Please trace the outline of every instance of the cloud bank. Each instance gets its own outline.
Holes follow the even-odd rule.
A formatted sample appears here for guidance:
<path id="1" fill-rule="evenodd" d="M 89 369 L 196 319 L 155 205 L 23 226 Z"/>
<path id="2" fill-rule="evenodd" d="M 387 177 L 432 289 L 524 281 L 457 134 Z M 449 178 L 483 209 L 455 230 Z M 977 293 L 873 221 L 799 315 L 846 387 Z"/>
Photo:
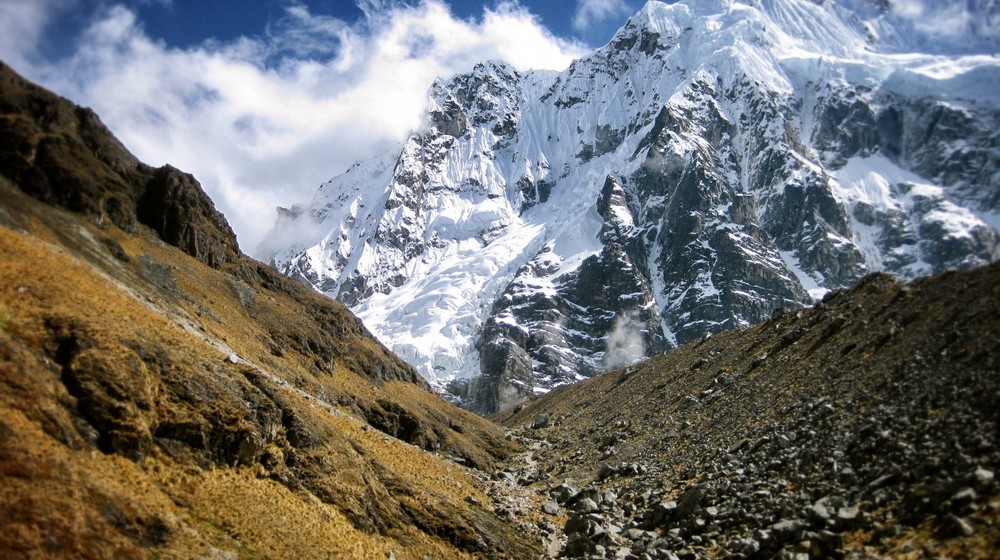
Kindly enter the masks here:
<path id="1" fill-rule="evenodd" d="M 950 42 L 959 47 L 964 43 L 983 43 L 967 46 L 974 50 L 985 45 L 998 46 L 1000 37 L 1000 3 L 995 0 L 968 0 L 959 2 L 955 0 L 893 0 L 890 5 L 890 12 L 905 23 L 912 27 L 913 32 L 933 40 Z"/>
<path id="2" fill-rule="evenodd" d="M 556 38 L 518 4 L 504 1 L 475 20 L 456 19 L 441 0 L 425 0 L 414 7 L 380 0 L 362 0 L 363 21 L 351 23 L 313 13 L 303 4 L 292 4 L 259 35 L 222 43 L 213 41 L 188 49 L 174 48 L 148 37 L 134 10 L 113 3 L 94 13 L 69 56 L 50 62 L 39 55 L 39 41 L 55 12 L 77 8 L 88 0 L 5 0 L 0 10 L 0 56 L 25 76 L 82 105 L 91 106 L 135 155 L 152 166 L 170 163 L 195 175 L 234 227 L 243 250 L 261 259 L 256 249 L 275 219 L 275 207 L 309 199 L 321 183 L 346 169 L 355 161 L 384 152 L 420 126 L 428 89 L 434 79 L 468 71 L 479 61 L 502 58 L 521 70 L 532 68 L 562 69 L 583 52 L 583 46 Z"/>

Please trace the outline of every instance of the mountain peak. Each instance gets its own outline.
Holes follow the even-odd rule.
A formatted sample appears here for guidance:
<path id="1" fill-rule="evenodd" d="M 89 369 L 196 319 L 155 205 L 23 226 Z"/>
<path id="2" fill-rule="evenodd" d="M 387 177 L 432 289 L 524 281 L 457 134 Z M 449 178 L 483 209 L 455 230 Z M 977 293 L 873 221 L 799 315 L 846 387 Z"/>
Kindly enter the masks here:
<path id="1" fill-rule="evenodd" d="M 637 29 L 658 35 L 668 37 L 677 37 L 690 26 L 693 19 L 696 15 L 705 15 L 725 12 L 731 2 L 727 0 L 711 0 L 703 3 L 695 2 L 693 8 L 685 2 L 669 4 L 655 0 L 650 0 L 620 28 L 612 40 L 613 44 L 619 36 L 629 36 L 634 34 Z"/>
<path id="2" fill-rule="evenodd" d="M 390 164 L 372 162 L 365 173 L 342 174 L 323 187 L 314 206 L 279 234 L 301 227 L 313 237 L 278 252 L 273 261 L 283 271 L 349 303 L 383 340 L 434 382 L 485 412 L 603 370 L 623 339 L 646 354 L 768 318 L 774 309 L 801 307 L 878 269 L 907 279 L 955 266 L 965 268 L 998 259 L 1000 153 L 992 139 L 1000 117 L 1000 99 L 979 87 L 973 103 L 965 86 L 1000 72 L 1000 63 L 991 58 L 913 54 L 903 57 L 879 53 L 870 22 L 893 15 L 860 3 L 765 0 L 754 2 L 648 2 L 607 44 L 561 72 L 517 72 L 503 63 L 484 63 L 469 73 L 436 82 L 429 95 L 428 127 L 412 135 Z"/>

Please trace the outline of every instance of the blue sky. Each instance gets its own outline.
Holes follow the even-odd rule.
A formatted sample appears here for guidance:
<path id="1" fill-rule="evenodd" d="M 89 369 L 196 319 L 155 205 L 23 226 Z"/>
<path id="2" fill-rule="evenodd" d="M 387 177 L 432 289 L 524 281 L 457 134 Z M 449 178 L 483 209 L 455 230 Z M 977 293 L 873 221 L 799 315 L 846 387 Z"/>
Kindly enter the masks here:
<path id="1" fill-rule="evenodd" d="M 280 20 L 290 2 L 279 0 L 263 0 L 241 3 L 241 9 L 235 10 L 233 0 L 173 0 L 169 2 L 133 2 L 144 22 L 150 36 L 164 40 L 169 44 L 185 47 L 194 45 L 209 39 L 231 40 L 243 35 L 258 35 L 269 26 Z M 592 46 L 603 44 L 624 21 L 625 17 L 634 13 L 641 7 L 643 0 L 609 0 L 582 2 L 575 0 L 552 1 L 540 0 L 519 0 L 519 4 L 538 17 L 540 23 L 557 36 L 577 39 Z M 315 15 L 332 17 L 348 22 L 356 22 L 364 18 L 365 10 L 379 10 L 379 2 L 368 2 L 368 6 L 362 7 L 354 0 L 321 0 L 302 3 Z M 463 19 L 481 18 L 484 8 L 495 8 L 501 3 L 496 0 L 447 0 L 446 3 L 455 17 Z M 383 2 L 383 10 L 393 3 Z"/>
<path id="2" fill-rule="evenodd" d="M 142 160 L 155 166 L 169 163 L 194 174 L 230 221 L 245 252 L 267 259 L 257 248 L 274 221 L 276 206 L 308 201 L 318 186 L 355 162 L 391 150 L 421 125 L 427 91 L 434 79 L 469 71 L 477 61 L 503 59 L 520 69 L 564 69 L 570 61 L 607 42 L 645 0 L 255 0 L 0 0 L 0 58 L 26 77 L 98 113 L 104 122 Z"/>

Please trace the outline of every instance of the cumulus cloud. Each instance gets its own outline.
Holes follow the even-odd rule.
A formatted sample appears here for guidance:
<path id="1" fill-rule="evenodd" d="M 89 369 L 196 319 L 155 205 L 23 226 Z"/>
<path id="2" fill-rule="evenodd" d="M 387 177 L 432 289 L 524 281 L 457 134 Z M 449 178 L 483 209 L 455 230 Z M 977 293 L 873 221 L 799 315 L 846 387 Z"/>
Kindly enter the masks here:
<path id="1" fill-rule="evenodd" d="M 952 37 L 956 37 L 967 31 L 973 16 L 969 11 L 964 3 L 932 2 L 925 0 L 896 0 L 891 5 L 891 11 L 897 16 L 910 22 L 916 29 L 931 35 L 942 35 Z"/>
<path id="2" fill-rule="evenodd" d="M 923 2 L 920 0 L 896 0 L 890 4 L 890 7 L 893 12 L 902 17 L 909 18 L 917 18 L 922 16 L 924 12 Z"/>
<path id="3" fill-rule="evenodd" d="M 363 0 L 364 20 L 352 23 L 314 14 L 303 4 L 287 5 L 284 16 L 254 36 L 223 43 L 213 41 L 188 49 L 173 48 L 147 36 L 135 11 L 116 3 L 97 11 L 70 56 L 56 61 L 43 61 L 36 53 L 53 8 L 75 0 L 6 0 L 0 14 L 0 56 L 22 73 L 78 103 L 94 108 L 113 132 L 141 159 L 153 165 L 170 163 L 195 175 L 234 227 L 244 250 L 253 254 L 274 220 L 276 206 L 309 199 L 320 183 L 347 169 L 354 161 L 384 152 L 419 126 L 432 80 L 470 70 L 477 61 L 502 58 L 521 70 L 532 68 L 564 69 L 583 47 L 553 37 L 532 15 L 515 3 L 504 2 L 475 20 L 456 19 L 441 0 L 426 0 L 415 6 L 382 0 Z"/>
<path id="4" fill-rule="evenodd" d="M 40 57 L 39 50 L 42 44 L 44 30 L 59 13 L 71 7 L 71 0 L 4 0 L 0 6 L 0 56 L 9 64 L 15 67 L 25 67 Z"/>
<path id="5" fill-rule="evenodd" d="M 631 10 L 624 0 L 578 0 L 577 7 L 573 21 L 573 28 L 578 32 L 585 32 L 595 25 L 602 22 L 612 19 L 616 20 L 631 15 Z"/>

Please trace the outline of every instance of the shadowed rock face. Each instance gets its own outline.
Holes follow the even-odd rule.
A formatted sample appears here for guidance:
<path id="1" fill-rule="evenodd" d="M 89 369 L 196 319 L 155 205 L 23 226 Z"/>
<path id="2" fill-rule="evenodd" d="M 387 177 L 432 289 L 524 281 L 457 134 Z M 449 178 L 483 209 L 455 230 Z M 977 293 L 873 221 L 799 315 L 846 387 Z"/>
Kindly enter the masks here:
<path id="1" fill-rule="evenodd" d="M 460 397 L 465 406 L 479 413 L 490 414 L 511 408 L 533 396 L 535 387 L 549 388 L 571 383 L 663 350 L 667 347 L 660 326 L 660 319 L 652 289 L 643 271 L 640 232 L 635 228 L 623 189 L 616 179 L 608 177 L 597 204 L 599 214 L 603 220 L 600 236 L 604 246 L 599 254 L 590 256 L 574 271 L 559 276 L 558 266 L 551 261 L 551 247 L 545 246 L 528 264 L 521 268 L 494 305 L 484 328 L 479 347 L 483 376 L 466 384 L 455 383 L 448 389 Z M 551 281 L 552 289 L 544 291 L 532 289 L 540 278 Z"/>
<path id="2" fill-rule="evenodd" d="M 181 249 L 190 255 L 210 266 L 217 267 L 233 260 L 233 251 L 237 249 L 235 236 L 222 215 L 215 210 L 214 206 L 193 177 L 167 165 L 156 170 L 144 189 L 142 195 L 136 202 L 138 220 L 154 229 L 164 241 Z"/>
<path id="3" fill-rule="evenodd" d="M 34 198 L 89 216 L 98 226 L 106 221 L 127 232 L 136 233 L 138 224 L 149 226 L 166 242 L 179 248 L 204 263 L 216 268 L 236 261 L 240 253 L 233 231 L 194 178 L 168 165 L 155 169 L 140 162 L 110 133 L 93 111 L 79 107 L 21 78 L 7 65 L 0 63 L 0 112 L 4 117 L 0 124 L 3 143 L 0 147 L 0 164 L 8 177 Z"/>

